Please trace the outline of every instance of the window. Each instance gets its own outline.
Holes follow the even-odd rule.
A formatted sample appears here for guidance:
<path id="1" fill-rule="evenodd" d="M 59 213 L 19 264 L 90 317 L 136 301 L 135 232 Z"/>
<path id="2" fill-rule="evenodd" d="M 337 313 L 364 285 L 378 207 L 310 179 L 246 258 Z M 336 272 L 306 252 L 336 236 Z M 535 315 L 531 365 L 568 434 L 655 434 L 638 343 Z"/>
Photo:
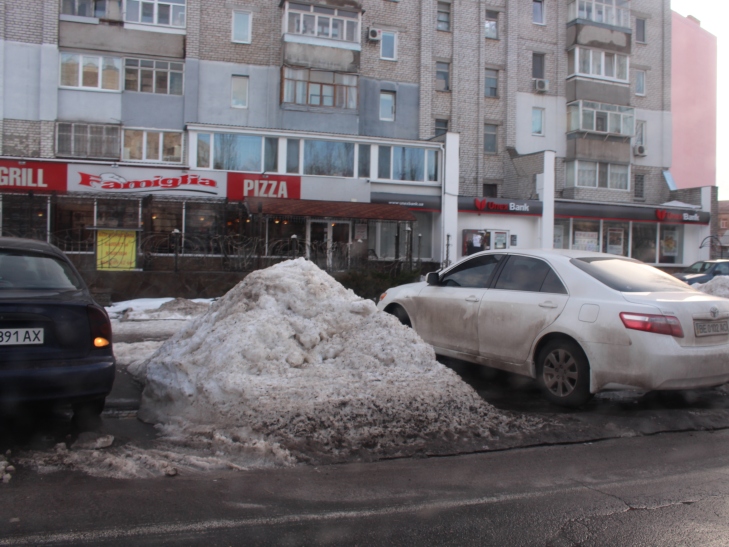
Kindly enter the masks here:
<path id="1" fill-rule="evenodd" d="M 248 76 L 232 76 L 231 83 L 231 106 L 235 108 L 248 108 Z"/>
<path id="2" fill-rule="evenodd" d="M 449 91 L 450 87 L 449 78 L 450 64 L 445 62 L 436 62 L 436 91 Z"/>
<path id="3" fill-rule="evenodd" d="M 646 72 L 642 70 L 637 70 L 636 73 L 635 94 L 641 96 L 646 96 Z"/>
<path id="4" fill-rule="evenodd" d="M 233 171 L 262 172 L 263 146 L 263 139 L 259 136 L 238 134 L 214 133 L 213 169 Z M 200 135 L 197 137 L 199 143 Z"/>
<path id="5" fill-rule="evenodd" d="M 182 133 L 161 131 L 124 129 L 123 160 L 135 161 L 166 162 L 174 162 L 178 163 L 182 161 Z"/>
<path id="6" fill-rule="evenodd" d="M 634 198 L 641 199 L 645 197 L 644 189 L 645 183 L 645 175 L 641 174 L 636 174 L 634 178 Z"/>
<path id="7" fill-rule="evenodd" d="M 587 101 L 576 101 L 567 106 L 567 121 L 568 131 L 581 131 L 628 136 L 632 136 L 634 132 L 634 109 L 630 107 Z"/>
<path id="8" fill-rule="evenodd" d="M 102 18 L 106 16 L 106 0 L 62 0 L 61 13 L 65 15 L 70 15 L 84 17 L 91 17 Z"/>
<path id="9" fill-rule="evenodd" d="M 433 150 L 427 150 L 420 148 L 393 146 L 378 146 L 378 178 L 394 180 L 428 182 L 437 181 L 437 152 Z"/>
<path id="10" fill-rule="evenodd" d="M 441 279 L 440 284 L 446 286 L 469 288 L 488 288 L 491 279 L 500 262 L 504 258 L 504 254 L 493 254 L 489 255 L 475 257 L 455 267 L 451 270 Z"/>
<path id="11" fill-rule="evenodd" d="M 251 29 L 252 17 L 250 12 L 240 11 L 232 11 L 232 41 L 238 43 L 251 43 Z"/>
<path id="12" fill-rule="evenodd" d="M 498 195 L 498 183 L 483 183 L 483 197 L 489 197 L 496 198 Z"/>
<path id="13" fill-rule="evenodd" d="M 161 94 L 183 95 L 183 73 L 184 67 L 183 63 L 142 59 L 126 58 L 125 63 L 125 91 L 130 91 Z"/>
<path id="14" fill-rule="evenodd" d="M 390 60 L 397 60 L 397 33 L 395 32 L 383 31 L 381 39 L 380 56 L 381 59 Z"/>
<path id="15" fill-rule="evenodd" d="M 359 178 L 370 178 L 371 174 L 370 172 L 371 160 L 371 145 L 359 144 L 358 147 L 358 174 Z"/>
<path id="16" fill-rule="evenodd" d="M 60 86 L 102 90 L 116 91 L 120 90 L 121 59 L 101 56 L 70 53 L 61 53 Z"/>
<path id="17" fill-rule="evenodd" d="M 533 0 L 532 5 L 533 3 L 533 23 L 540 24 L 545 24 L 544 9 L 544 0 Z"/>
<path id="18" fill-rule="evenodd" d="M 628 56 L 599 50 L 594 50 L 582 47 L 578 47 L 568 51 L 568 75 L 581 75 L 598 78 L 626 82 L 628 81 Z"/>
<path id="19" fill-rule="evenodd" d="M 533 52 L 532 57 L 532 78 L 541 79 L 545 79 L 545 54 Z"/>
<path id="20" fill-rule="evenodd" d="M 186 0 L 126 0 L 126 21 L 130 22 L 184 28 L 186 24 Z"/>
<path id="21" fill-rule="evenodd" d="M 497 153 L 498 149 L 497 144 L 497 134 L 498 126 L 493 124 L 486 124 L 484 127 L 484 151 L 487 153 Z"/>
<path id="22" fill-rule="evenodd" d="M 286 8 L 287 33 L 323 38 L 340 41 L 359 43 L 360 39 L 360 13 L 356 11 L 288 2 Z"/>
<path id="23" fill-rule="evenodd" d="M 728 221 L 724 219 L 723 218 L 720 222 L 720 228 L 722 229 L 726 229 L 728 225 Z"/>
<path id="24" fill-rule="evenodd" d="M 636 42 L 641 43 L 646 43 L 646 19 L 636 18 Z"/>
<path id="25" fill-rule="evenodd" d="M 498 39 L 498 20 L 499 12 L 495 11 L 487 10 L 486 13 L 485 28 L 485 32 L 484 37 L 490 39 Z"/>
<path id="26" fill-rule="evenodd" d="M 544 136 L 544 109 L 535 107 L 532 110 L 532 135 L 540 136 Z"/>
<path id="27" fill-rule="evenodd" d="M 437 30 L 450 31 L 451 5 L 449 2 L 438 2 L 437 7 Z"/>
<path id="28" fill-rule="evenodd" d="M 287 139 L 286 171 L 286 173 L 292 173 L 299 174 L 300 156 L 300 139 Z"/>
<path id="29" fill-rule="evenodd" d="M 498 77 L 499 71 L 492 69 L 485 69 L 485 97 L 498 97 Z"/>
<path id="30" fill-rule="evenodd" d="M 448 130 L 448 119 L 435 119 L 435 136 L 444 135 Z"/>
<path id="31" fill-rule="evenodd" d="M 647 132 L 647 121 L 640 120 L 636 122 L 635 138 L 634 141 L 634 145 L 639 146 L 637 145 L 647 146 L 646 130 Z"/>
<path id="32" fill-rule="evenodd" d="M 116 126 L 69 123 L 58 123 L 57 130 L 56 152 L 58 156 L 66 156 L 88 158 L 98 158 L 119 159 L 120 128 Z"/>
<path id="33" fill-rule="evenodd" d="M 630 28 L 630 0 L 576 0 L 568 6 L 568 22 L 579 18 L 580 19 L 626 28 Z"/>
<path id="34" fill-rule="evenodd" d="M 357 109 L 357 76 L 355 75 L 305 69 L 284 68 L 284 83 L 283 102 L 303 105 L 331 107 L 345 109 Z"/>
<path id="35" fill-rule="evenodd" d="M 566 162 L 566 186 L 572 186 L 592 188 L 603 188 L 621 190 L 629 190 L 629 179 L 630 167 L 626 165 L 613 164 L 584 161 L 576 161 Z"/>
<path id="36" fill-rule="evenodd" d="M 394 121 L 395 119 L 396 94 L 394 92 L 384 91 L 380 91 L 380 120 L 387 121 Z"/>
<path id="37" fill-rule="evenodd" d="M 351 177 L 354 175 L 354 143 L 316 140 L 304 140 L 304 174 L 311 175 Z"/>
<path id="38" fill-rule="evenodd" d="M 546 292 L 563 294 L 567 292 L 558 277 L 544 261 L 528 257 L 514 255 L 509 257 L 508 261 L 502 270 L 494 287 L 495 289 L 534 292 Z"/>

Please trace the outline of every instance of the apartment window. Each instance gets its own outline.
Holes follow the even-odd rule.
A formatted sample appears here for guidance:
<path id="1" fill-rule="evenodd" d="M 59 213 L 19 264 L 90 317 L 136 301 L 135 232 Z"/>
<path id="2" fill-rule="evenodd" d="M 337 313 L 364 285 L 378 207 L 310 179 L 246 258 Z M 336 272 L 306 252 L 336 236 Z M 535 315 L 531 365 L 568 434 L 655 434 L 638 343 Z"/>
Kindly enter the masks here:
<path id="1" fill-rule="evenodd" d="M 436 91 L 450 91 L 450 80 L 449 76 L 450 68 L 450 64 L 445 62 L 436 62 Z"/>
<path id="2" fill-rule="evenodd" d="M 497 145 L 497 134 L 498 126 L 493 124 L 486 124 L 484 127 L 484 151 L 487 153 L 491 153 L 495 154 L 498 150 Z"/>
<path id="3" fill-rule="evenodd" d="M 378 178 L 394 180 L 429 182 L 437 181 L 437 152 L 433 150 L 427 150 L 420 148 L 393 146 L 378 146 Z"/>
<path id="4" fill-rule="evenodd" d="M 70 15 L 82 17 L 90 17 L 103 18 L 106 14 L 106 0 L 63 0 L 61 6 L 61 13 L 65 15 Z"/>
<path id="5" fill-rule="evenodd" d="M 498 70 L 492 69 L 485 69 L 485 97 L 498 97 Z"/>
<path id="6" fill-rule="evenodd" d="M 532 135 L 540 136 L 544 136 L 544 109 L 535 107 L 532 110 Z"/>
<path id="7" fill-rule="evenodd" d="M 180 163 L 182 159 L 182 132 L 125 129 L 123 135 L 124 139 L 122 159 L 133 161 L 164 162 L 173 162 Z"/>
<path id="8" fill-rule="evenodd" d="M 626 136 L 632 136 L 634 132 L 634 109 L 630 107 L 587 101 L 577 101 L 567 105 L 567 123 L 568 131 L 583 131 L 595 133 L 602 133 Z"/>
<path id="9" fill-rule="evenodd" d="M 284 68 L 284 79 L 283 102 L 302 105 L 332 107 L 343 109 L 357 109 L 357 76 L 355 75 L 305 69 Z"/>
<path id="10" fill-rule="evenodd" d="M 532 78 L 541 79 L 545 79 L 545 54 L 533 52 L 532 57 Z"/>
<path id="11" fill-rule="evenodd" d="M 119 159 L 120 141 L 120 130 L 119 126 L 72 123 L 57 123 L 57 131 L 56 152 L 58 156 L 65 156 L 85 158 L 114 159 Z"/>
<path id="12" fill-rule="evenodd" d="M 545 24 L 544 1 L 542 0 L 533 0 L 532 4 L 533 6 L 533 23 L 540 24 Z"/>
<path id="13" fill-rule="evenodd" d="M 483 183 L 483 197 L 489 197 L 494 198 L 498 197 L 498 183 Z"/>
<path id="14" fill-rule="evenodd" d="M 722 229 L 726 229 L 728 225 L 729 221 L 722 219 L 720 222 L 720 228 Z"/>
<path id="15" fill-rule="evenodd" d="M 630 0 L 576 0 L 568 6 L 568 22 L 579 18 L 600 23 L 626 28 L 630 28 Z"/>
<path id="16" fill-rule="evenodd" d="M 486 11 L 485 30 L 485 38 L 492 39 L 498 39 L 498 20 L 499 12 L 495 11 L 488 10 Z"/>
<path id="17" fill-rule="evenodd" d="M 644 193 L 645 175 L 641 174 L 636 174 L 634 177 L 634 198 L 641 199 L 645 197 Z"/>
<path id="18" fill-rule="evenodd" d="M 121 59 L 101 56 L 70 53 L 61 53 L 60 82 L 60 86 L 102 90 L 116 91 L 120 90 Z"/>
<path id="19" fill-rule="evenodd" d="M 299 174 L 300 156 L 300 139 L 287 139 L 286 160 L 286 173 L 292 173 Z"/>
<path id="20" fill-rule="evenodd" d="M 248 84 L 249 80 L 247 76 L 232 76 L 231 81 L 231 106 L 235 108 L 248 108 Z"/>
<path id="21" fill-rule="evenodd" d="M 387 60 L 397 60 L 397 33 L 395 32 L 383 31 L 382 34 L 380 48 L 380 58 Z"/>
<path id="22" fill-rule="evenodd" d="M 264 139 L 259 136 L 239 134 L 215 133 L 213 141 L 213 169 L 231 171 L 262 172 Z"/>
<path id="23" fill-rule="evenodd" d="M 451 4 L 448 2 L 437 2 L 437 30 L 450 31 L 451 8 Z"/>
<path id="24" fill-rule="evenodd" d="M 448 119 L 435 119 L 435 136 L 444 135 L 448 130 Z"/>
<path id="25" fill-rule="evenodd" d="M 646 72 L 642 70 L 637 70 L 636 73 L 635 94 L 641 96 L 646 96 Z"/>
<path id="26" fill-rule="evenodd" d="M 183 75 L 184 67 L 183 63 L 142 59 L 126 58 L 125 63 L 125 91 L 131 91 L 160 94 L 183 95 Z"/>
<path id="27" fill-rule="evenodd" d="M 383 121 L 395 121 L 395 116 L 396 96 L 395 92 L 385 91 L 380 91 L 380 113 L 379 118 Z"/>
<path id="28" fill-rule="evenodd" d="M 354 143 L 341 142 L 317 140 L 304 140 L 304 174 L 311 175 L 349 177 L 354 176 Z"/>
<path id="29" fill-rule="evenodd" d="M 634 143 L 637 146 L 647 146 L 647 121 L 640 120 L 636 122 L 635 136 Z"/>
<path id="30" fill-rule="evenodd" d="M 126 0 L 126 21 L 129 22 L 184 28 L 186 24 L 186 0 Z"/>
<path id="31" fill-rule="evenodd" d="M 646 43 L 646 19 L 638 18 L 636 20 L 636 42 L 641 43 Z"/>
<path id="32" fill-rule="evenodd" d="M 626 165 L 613 164 L 584 161 L 580 161 L 566 162 L 566 186 L 573 186 L 591 188 L 602 188 L 622 190 L 629 190 L 629 177 L 630 167 Z"/>
<path id="33" fill-rule="evenodd" d="M 232 41 L 238 43 L 245 43 L 247 44 L 251 43 L 251 33 L 252 17 L 250 12 L 240 11 L 232 11 Z"/>
<path id="34" fill-rule="evenodd" d="M 624 82 L 628 82 L 628 56 L 599 50 L 595 50 L 582 47 L 578 47 L 568 51 L 568 71 L 569 75 L 582 75 L 597 78 Z"/>
<path id="35" fill-rule="evenodd" d="M 356 11 L 288 2 L 286 8 L 287 33 L 323 38 L 334 40 L 360 43 L 360 13 Z"/>

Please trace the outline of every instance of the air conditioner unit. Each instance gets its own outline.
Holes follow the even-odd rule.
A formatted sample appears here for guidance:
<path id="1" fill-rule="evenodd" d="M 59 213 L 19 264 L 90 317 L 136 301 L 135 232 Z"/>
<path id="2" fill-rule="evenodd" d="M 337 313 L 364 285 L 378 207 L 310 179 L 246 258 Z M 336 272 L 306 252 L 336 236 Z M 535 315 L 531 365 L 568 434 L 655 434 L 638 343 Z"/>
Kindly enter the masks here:
<path id="1" fill-rule="evenodd" d="M 549 80 L 543 79 L 535 79 L 534 82 L 534 87 L 535 91 L 540 92 L 545 92 L 549 91 Z"/>
<path id="2" fill-rule="evenodd" d="M 643 145 L 638 145 L 634 146 L 633 151 L 635 156 L 646 156 L 647 152 L 646 147 Z"/>
<path id="3" fill-rule="evenodd" d="M 368 39 L 371 41 L 381 41 L 382 37 L 382 31 L 381 29 L 373 28 L 369 28 L 368 31 Z"/>

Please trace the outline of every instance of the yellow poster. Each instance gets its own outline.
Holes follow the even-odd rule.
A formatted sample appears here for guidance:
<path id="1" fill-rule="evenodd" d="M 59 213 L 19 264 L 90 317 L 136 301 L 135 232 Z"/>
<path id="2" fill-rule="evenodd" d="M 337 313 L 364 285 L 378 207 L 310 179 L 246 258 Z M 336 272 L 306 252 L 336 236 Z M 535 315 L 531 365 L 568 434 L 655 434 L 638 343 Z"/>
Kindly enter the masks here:
<path id="1" fill-rule="evenodd" d="M 97 270 L 117 271 L 132 270 L 136 268 L 136 231 L 97 231 Z"/>

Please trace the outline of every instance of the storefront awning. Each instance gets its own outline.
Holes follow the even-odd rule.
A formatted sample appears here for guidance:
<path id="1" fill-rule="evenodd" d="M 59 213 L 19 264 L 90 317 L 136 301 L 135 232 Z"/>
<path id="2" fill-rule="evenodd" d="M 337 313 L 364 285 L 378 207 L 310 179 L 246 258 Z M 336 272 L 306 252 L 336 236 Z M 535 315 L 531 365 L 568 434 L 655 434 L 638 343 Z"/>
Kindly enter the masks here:
<path id="1" fill-rule="evenodd" d="M 262 213 L 269 216 L 286 216 L 373 220 L 406 221 L 416 221 L 415 216 L 406 208 L 398 205 L 352 202 L 344 202 L 266 198 L 249 197 L 245 199 L 252 214 Z"/>

